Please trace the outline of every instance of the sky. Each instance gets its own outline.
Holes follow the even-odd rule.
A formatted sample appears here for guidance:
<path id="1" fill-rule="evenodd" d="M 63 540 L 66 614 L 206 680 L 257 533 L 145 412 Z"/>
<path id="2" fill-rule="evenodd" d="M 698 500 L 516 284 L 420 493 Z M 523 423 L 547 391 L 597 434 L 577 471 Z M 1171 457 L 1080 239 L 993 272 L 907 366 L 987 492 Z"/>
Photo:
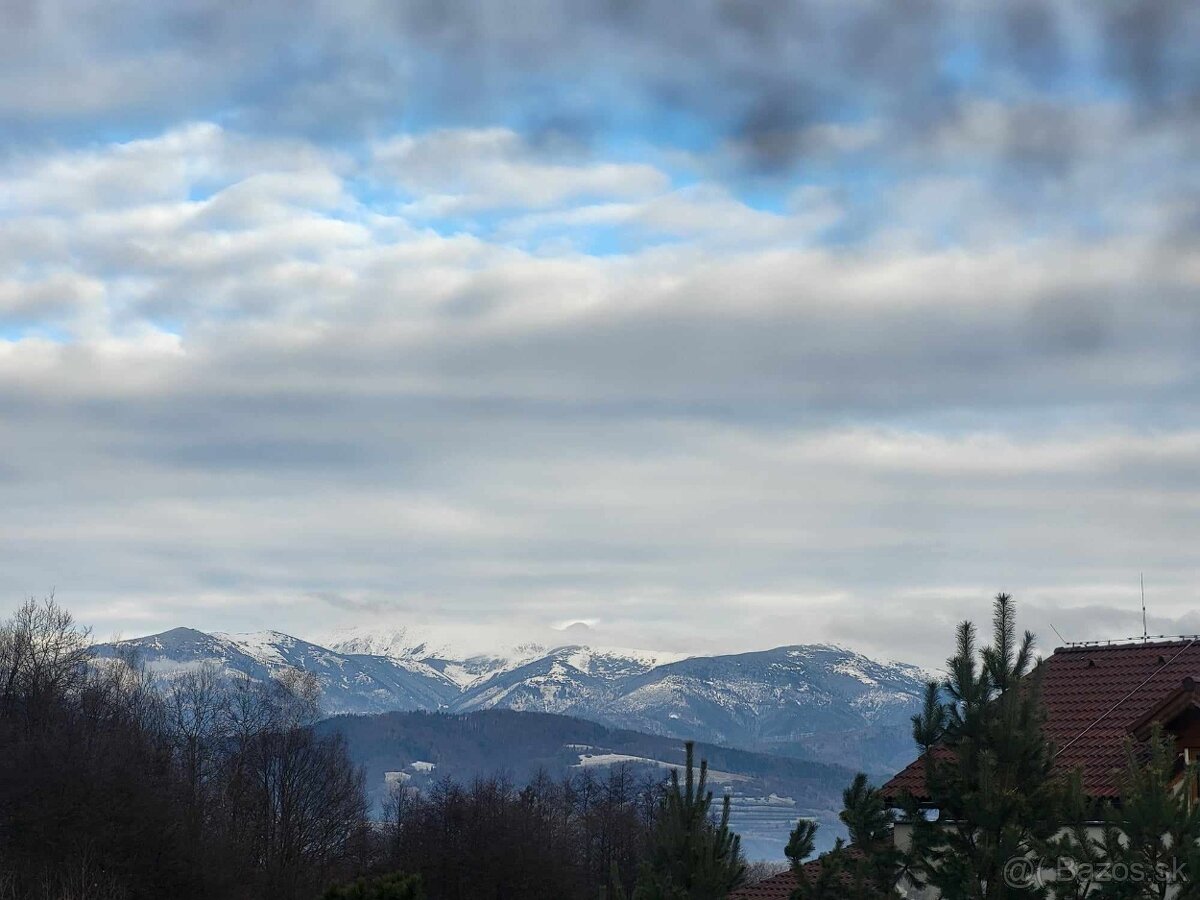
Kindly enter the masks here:
<path id="1" fill-rule="evenodd" d="M 1042 645 L 1141 634 L 1138 576 L 1144 572 L 1151 633 L 1200 633 L 1200 49 L 1200 6 L 1185 0 L 1069 2 L 598 0 L 441 3 L 437 0 L 179 0 L 5 0 L 0 16 L 0 583 L 10 605 L 52 592 L 103 640 L 184 626 L 233 631 L 271 628 L 317 638 L 337 628 L 403 626 L 467 648 L 558 637 L 702 654 L 825 640 L 926 665 L 947 657 L 956 620 L 986 621 L 993 593 L 1008 590 Z"/>

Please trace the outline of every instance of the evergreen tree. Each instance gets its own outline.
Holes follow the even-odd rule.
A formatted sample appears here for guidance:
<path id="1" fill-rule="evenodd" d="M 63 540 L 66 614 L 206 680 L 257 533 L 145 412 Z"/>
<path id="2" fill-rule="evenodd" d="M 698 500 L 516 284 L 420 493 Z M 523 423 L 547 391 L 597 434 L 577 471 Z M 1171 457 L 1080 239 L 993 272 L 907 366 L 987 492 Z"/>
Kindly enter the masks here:
<path id="1" fill-rule="evenodd" d="M 1085 900 L 1093 895 L 1098 885 L 1097 878 L 1107 860 L 1105 846 L 1108 842 L 1108 838 L 1099 838 L 1093 833 L 1092 824 L 1104 820 L 1109 813 L 1110 804 L 1089 797 L 1083 787 L 1081 774 L 1077 769 L 1066 781 L 1062 806 L 1063 818 L 1063 829 L 1043 846 L 1038 855 L 1056 869 L 1053 890 L 1054 900 Z M 1060 873 L 1066 873 L 1066 878 L 1059 878 Z"/>
<path id="2" fill-rule="evenodd" d="M 859 852 L 844 864 L 850 879 L 850 896 L 856 900 L 875 900 L 893 895 L 901 866 L 899 852 L 894 848 L 893 837 L 894 815 L 887 806 L 879 789 L 870 785 L 865 774 L 860 773 L 843 793 L 843 810 L 839 817 L 847 828 L 851 843 Z"/>
<path id="3" fill-rule="evenodd" d="M 1109 865 L 1097 882 L 1100 897 L 1125 900 L 1158 900 L 1168 897 L 1178 900 L 1191 900 L 1200 896 L 1200 806 L 1192 798 L 1198 772 L 1193 764 L 1180 772 L 1175 742 L 1156 724 L 1149 739 L 1142 747 L 1128 741 L 1126 748 L 1126 769 L 1120 779 L 1120 803 L 1109 806 L 1103 842 L 1103 853 Z"/>
<path id="4" fill-rule="evenodd" d="M 871 787 L 865 774 L 859 773 L 848 788 L 843 791 L 843 809 L 839 816 L 850 836 L 849 847 L 839 838 L 832 850 L 821 857 L 818 874 L 811 878 L 804 870 L 802 860 L 811 853 L 817 825 L 802 819 L 792 833 L 787 852 L 799 884 L 794 900 L 825 900 L 832 897 L 841 900 L 881 900 L 894 894 L 901 867 L 901 855 L 894 847 L 892 837 L 893 817 L 878 788 Z"/>
<path id="5" fill-rule="evenodd" d="M 707 761 L 701 761 L 698 778 L 694 766 L 694 743 L 687 742 L 684 780 L 682 785 L 678 770 L 672 770 L 670 784 L 664 793 L 655 824 L 649 857 L 640 870 L 633 896 L 635 900 L 724 900 L 728 892 L 739 885 L 744 878 L 745 868 L 739 837 L 729 829 L 730 799 L 725 796 L 719 820 L 715 822 L 711 814 L 713 795 L 707 788 Z"/>
<path id="6" fill-rule="evenodd" d="M 813 820 L 800 819 L 792 830 L 785 852 L 799 886 L 792 894 L 792 900 L 841 900 L 844 896 L 841 886 L 841 852 L 844 842 L 838 838 L 832 851 L 821 857 L 821 864 L 812 875 L 805 868 L 805 860 L 813 853 L 816 833 L 819 827 Z"/>
<path id="7" fill-rule="evenodd" d="M 1006 593 L 995 598 L 992 645 L 977 651 L 974 627 L 966 621 L 957 630 L 957 653 L 948 661 L 949 677 L 944 683 L 929 685 L 924 712 L 914 718 L 914 737 L 923 750 L 927 796 L 938 817 L 935 822 L 910 798 L 906 808 L 913 827 L 913 845 L 904 862 L 915 882 L 933 885 L 945 900 L 998 900 L 1011 897 L 1046 896 L 1038 878 L 1010 885 L 1005 879 L 1005 863 L 1016 857 L 1031 855 L 1054 836 L 1063 820 L 1065 786 L 1052 775 L 1052 752 L 1043 735 L 1038 669 L 1035 663 L 1033 634 L 1016 637 L 1014 604 Z"/>
<path id="8" fill-rule="evenodd" d="M 330 888 L 324 895 L 323 900 L 424 900 L 425 895 L 421 888 L 421 880 L 419 876 L 394 873 L 370 879 L 360 878 L 349 884 Z"/>

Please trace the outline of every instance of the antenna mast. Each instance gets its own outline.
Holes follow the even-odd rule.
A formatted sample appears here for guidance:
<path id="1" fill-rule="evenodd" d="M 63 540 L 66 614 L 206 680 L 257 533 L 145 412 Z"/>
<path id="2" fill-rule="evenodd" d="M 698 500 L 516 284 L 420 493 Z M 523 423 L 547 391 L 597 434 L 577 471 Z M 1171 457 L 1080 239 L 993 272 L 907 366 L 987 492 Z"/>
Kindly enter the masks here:
<path id="1" fill-rule="evenodd" d="M 1143 624 L 1143 643 L 1148 640 L 1147 620 L 1144 587 L 1144 573 L 1140 573 L 1139 579 L 1140 579 L 1141 600 Z"/>

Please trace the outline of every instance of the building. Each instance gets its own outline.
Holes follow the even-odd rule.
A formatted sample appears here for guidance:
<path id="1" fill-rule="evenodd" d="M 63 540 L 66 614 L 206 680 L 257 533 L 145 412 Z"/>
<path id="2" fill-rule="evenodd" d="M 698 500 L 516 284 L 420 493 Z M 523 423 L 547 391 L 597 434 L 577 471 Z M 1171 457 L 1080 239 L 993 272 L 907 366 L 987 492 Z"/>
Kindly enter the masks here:
<path id="1" fill-rule="evenodd" d="M 1175 739 L 1181 763 L 1200 760 L 1200 636 L 1176 640 L 1082 645 L 1060 648 L 1042 662 L 1042 699 L 1046 712 L 1045 732 L 1055 748 L 1055 769 L 1064 773 L 1080 770 L 1084 790 L 1094 798 L 1112 798 L 1118 794 L 1118 777 L 1125 767 L 1124 747 L 1126 739 L 1145 740 L 1155 723 Z M 796 885 L 795 876 L 787 873 L 730 894 L 730 900 L 786 900 Z M 922 799 L 924 788 L 924 762 L 918 757 L 883 786 L 885 796 L 894 800 L 908 792 Z M 894 838 L 900 847 L 906 846 L 911 827 L 899 822 Z"/>
<path id="2" fill-rule="evenodd" d="M 1046 712 L 1045 733 L 1055 748 L 1055 768 L 1063 773 L 1080 770 L 1084 789 L 1091 797 L 1115 797 L 1118 792 L 1117 776 L 1125 767 L 1124 746 L 1126 738 L 1145 739 L 1154 723 L 1160 723 L 1165 732 L 1175 737 L 1181 757 L 1193 761 L 1200 753 L 1200 689 L 1196 686 L 1200 670 L 1200 636 L 1182 640 L 1075 646 L 1057 649 L 1042 664 L 1042 701 Z M 924 762 L 918 757 L 883 786 L 884 795 L 895 799 L 907 791 L 921 799 L 924 788 Z"/>
<path id="3" fill-rule="evenodd" d="M 754 884 L 737 889 L 728 895 L 728 900 L 789 900 L 798 885 L 796 876 L 789 870 L 770 877 Z M 819 860 L 814 860 L 804 866 L 814 878 L 820 864 Z"/>

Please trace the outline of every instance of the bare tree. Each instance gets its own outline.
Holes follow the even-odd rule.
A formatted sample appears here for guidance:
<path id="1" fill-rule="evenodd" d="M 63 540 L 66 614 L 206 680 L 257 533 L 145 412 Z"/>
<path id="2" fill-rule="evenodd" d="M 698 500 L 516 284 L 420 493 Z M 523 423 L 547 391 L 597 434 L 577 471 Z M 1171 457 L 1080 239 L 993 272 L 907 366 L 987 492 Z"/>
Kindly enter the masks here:
<path id="1" fill-rule="evenodd" d="M 186 825 L 194 840 L 198 840 L 204 825 L 216 779 L 221 770 L 232 728 L 230 717 L 231 693 L 219 667 L 211 662 L 173 675 L 165 691 L 165 706 L 169 728 L 183 780 Z"/>
<path id="2" fill-rule="evenodd" d="M 27 600 L 0 629 L 0 670 L 3 674 L 0 684 L 0 705 L 9 710 L 19 706 L 28 725 L 57 701 L 77 690 L 86 678 L 86 665 L 90 655 L 90 631 L 77 625 L 69 612 L 57 604 L 52 595 L 42 601 Z"/>

